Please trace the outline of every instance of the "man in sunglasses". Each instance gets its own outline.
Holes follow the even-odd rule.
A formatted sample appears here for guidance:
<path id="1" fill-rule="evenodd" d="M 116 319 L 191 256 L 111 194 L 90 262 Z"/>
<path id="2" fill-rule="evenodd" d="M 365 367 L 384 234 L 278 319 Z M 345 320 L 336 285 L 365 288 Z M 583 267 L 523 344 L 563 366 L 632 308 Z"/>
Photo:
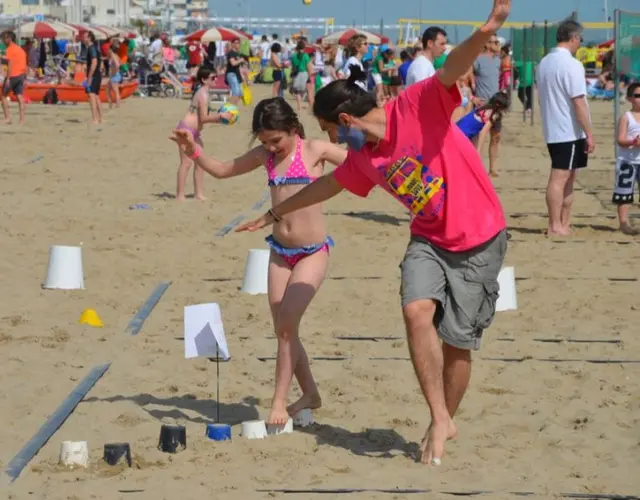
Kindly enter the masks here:
<path id="1" fill-rule="evenodd" d="M 585 68 L 575 57 L 583 41 L 582 34 L 583 28 L 577 21 L 569 20 L 559 24 L 557 32 L 557 46 L 543 58 L 537 69 L 537 84 L 544 135 L 551 160 L 551 172 L 548 183 L 546 195 L 549 217 L 548 236 L 565 236 L 570 234 L 570 223 L 574 184 L 578 170 L 587 167 L 588 155 L 595 150 L 590 114 L 587 99 Z"/>
<path id="2" fill-rule="evenodd" d="M 474 62 L 473 67 L 475 88 L 474 89 L 474 104 L 477 106 L 482 106 L 488 103 L 494 95 L 498 93 L 500 89 L 500 51 L 501 45 L 498 37 L 495 33 L 487 43 L 483 51 Z M 497 164 L 501 137 L 502 123 L 502 117 L 493 122 L 490 132 L 489 155 L 489 174 L 492 176 L 498 176 L 498 168 Z"/>

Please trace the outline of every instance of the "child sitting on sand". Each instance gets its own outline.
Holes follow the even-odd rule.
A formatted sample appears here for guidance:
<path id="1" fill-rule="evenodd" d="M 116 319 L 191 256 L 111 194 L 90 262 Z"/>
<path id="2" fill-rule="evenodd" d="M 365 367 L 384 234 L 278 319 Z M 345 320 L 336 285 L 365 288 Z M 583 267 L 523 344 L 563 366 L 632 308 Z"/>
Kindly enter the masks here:
<path id="1" fill-rule="evenodd" d="M 456 122 L 461 131 L 471 140 L 476 147 L 478 151 L 482 151 L 482 146 L 494 123 L 498 121 L 502 118 L 503 113 L 507 110 L 509 102 L 507 94 L 502 92 L 498 92 L 490 99 L 488 103 L 477 108 L 461 118 Z"/>
<path id="2" fill-rule="evenodd" d="M 617 206 L 620 229 L 624 234 L 633 235 L 639 235 L 640 231 L 632 226 L 629 217 L 630 206 L 633 202 L 634 187 L 637 183 L 640 187 L 640 81 L 630 84 L 627 90 L 627 99 L 631 104 L 631 110 L 625 113 L 619 120 L 617 127 L 617 159 L 615 175 L 615 182 L 612 202 Z"/>
<path id="3" fill-rule="evenodd" d="M 280 426 L 302 409 L 314 409 L 320 407 L 321 399 L 309 365 L 308 357 L 299 337 L 299 327 L 302 316 L 324 280 L 327 272 L 329 249 L 335 243 L 327 236 L 322 207 L 318 204 L 293 213 L 281 219 L 277 217 L 273 233 L 265 239 L 271 248 L 268 278 L 268 297 L 278 344 L 275 389 L 271 410 L 266 422 Z M 346 150 L 328 142 L 306 139 L 304 129 L 292 107 L 281 97 L 262 100 L 255 109 L 252 124 L 252 133 L 262 144 L 234 160 L 223 162 L 203 155 L 200 147 L 189 130 L 182 129 L 174 130 L 171 139 L 177 143 L 182 153 L 205 171 L 217 178 L 222 179 L 249 173 L 265 165 L 273 205 L 281 203 L 323 174 L 325 160 L 339 166 L 346 158 Z M 302 390 L 302 398 L 287 407 L 288 393 L 294 373 Z"/>

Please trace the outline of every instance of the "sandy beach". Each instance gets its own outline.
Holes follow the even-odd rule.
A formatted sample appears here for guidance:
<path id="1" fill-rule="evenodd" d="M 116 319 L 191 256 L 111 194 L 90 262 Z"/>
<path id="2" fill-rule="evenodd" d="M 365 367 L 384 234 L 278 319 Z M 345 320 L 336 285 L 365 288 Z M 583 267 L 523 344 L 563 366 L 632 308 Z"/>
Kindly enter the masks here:
<path id="1" fill-rule="evenodd" d="M 303 320 L 301 335 L 310 356 L 347 358 L 311 362 L 325 405 L 315 413 L 316 426 L 262 441 L 248 441 L 238 436 L 241 421 L 267 417 L 272 394 L 275 362 L 256 359 L 275 355 L 275 343 L 266 296 L 252 296 L 239 292 L 248 249 L 265 247 L 267 232 L 214 234 L 241 213 L 252 219 L 269 206 L 251 210 L 267 191 L 265 171 L 225 181 L 206 178 L 207 202 L 172 200 L 179 154 L 167 135 L 188 108 L 187 100 L 131 98 L 118 110 L 107 113 L 104 126 L 88 127 L 89 107 L 29 105 L 26 126 L 0 126 L 1 249 L 0 328 L 0 465 L 3 469 L 94 365 L 111 362 L 110 369 L 12 485 L 0 484 L 1 499 L 178 499 L 317 498 L 310 494 L 265 493 L 256 490 L 325 488 L 432 489 L 431 498 L 454 498 L 445 492 L 494 491 L 485 498 L 513 498 L 508 491 L 529 491 L 544 499 L 562 493 L 638 494 L 640 487 L 640 364 L 594 363 L 585 360 L 640 360 L 639 239 L 620 234 L 610 200 L 613 177 L 612 104 L 592 103 L 598 149 L 586 171 L 579 174 L 573 237 L 558 242 L 545 239 L 545 190 L 549 164 L 539 125 L 523 124 L 519 104 L 505 120 L 500 163 L 502 175 L 495 180 L 513 234 L 505 264 L 516 268 L 519 310 L 499 313 L 475 358 L 473 378 L 457 419 L 460 437 L 449 444 L 443 466 L 433 470 L 414 460 L 428 421 L 428 411 L 409 362 L 399 302 L 399 266 L 409 235 L 407 211 L 378 189 L 366 201 L 345 193 L 325 205 L 330 232 L 337 244 L 331 255 L 330 275 Z M 209 442 L 203 431 L 216 418 L 216 365 L 206 359 L 184 360 L 183 307 L 206 302 L 219 303 L 233 360 L 221 365 L 221 420 L 233 425 L 233 441 Z M 83 245 L 85 291 L 42 290 L 50 245 Z M 226 160 L 248 149 L 251 108 L 243 108 L 237 125 L 207 127 L 203 135 L 206 152 Z M 128 323 L 155 287 L 164 280 L 173 282 L 136 337 L 124 332 Z M 70 471 L 57 464 L 62 440 L 89 442 L 90 467 Z M 162 423 L 186 425 L 188 448 L 175 456 L 156 449 Z M 104 443 L 130 442 L 134 457 L 133 468 L 109 467 L 101 460 Z M 106 326 L 99 330 L 77 323 L 85 308 L 96 308 Z M 426 498 L 415 494 L 362 492 L 347 498 Z M 309 112 L 302 119 L 311 137 L 324 137 Z M 378 341 L 337 340 L 339 336 L 397 337 Z M 253 95 L 264 98 L 271 89 L 255 86 Z M 151 210 L 129 210 L 134 204 L 149 204 Z"/>

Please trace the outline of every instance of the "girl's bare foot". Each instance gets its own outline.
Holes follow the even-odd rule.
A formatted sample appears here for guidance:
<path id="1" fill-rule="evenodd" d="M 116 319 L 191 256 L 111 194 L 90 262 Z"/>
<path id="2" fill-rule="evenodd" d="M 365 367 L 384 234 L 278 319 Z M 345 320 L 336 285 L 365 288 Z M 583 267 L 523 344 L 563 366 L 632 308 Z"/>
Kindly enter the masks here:
<path id="1" fill-rule="evenodd" d="M 554 229 L 550 228 L 544 234 L 548 237 L 565 237 L 571 235 L 570 230 L 563 228 L 557 228 L 559 229 L 552 228 Z"/>
<path id="2" fill-rule="evenodd" d="M 312 410 L 320 408 L 322 404 L 322 400 L 318 392 L 314 394 L 304 394 L 295 402 L 287 407 L 287 411 L 290 416 L 293 417 L 302 410 L 307 409 Z"/>
<path id="3" fill-rule="evenodd" d="M 290 417 L 289 413 L 287 411 L 286 407 L 278 405 L 277 406 L 273 406 L 267 419 L 266 423 L 270 425 L 285 425 Z"/>
<path id="4" fill-rule="evenodd" d="M 193 197 L 197 200 L 201 201 L 205 201 L 208 199 L 203 195 L 196 195 Z"/>
<path id="5" fill-rule="evenodd" d="M 494 171 L 490 171 L 489 174 L 492 177 L 499 177 L 500 174 L 499 171 L 493 170 Z"/>
<path id="6" fill-rule="evenodd" d="M 420 447 L 422 454 L 421 459 L 421 463 L 431 465 L 439 466 L 444 453 L 444 447 L 446 442 L 451 439 L 455 439 L 457 435 L 457 428 L 450 418 L 448 423 L 440 424 L 431 423 L 423 439 Z"/>
<path id="7" fill-rule="evenodd" d="M 182 202 L 186 201 L 186 198 L 184 194 L 181 194 L 176 196 L 176 201 Z"/>

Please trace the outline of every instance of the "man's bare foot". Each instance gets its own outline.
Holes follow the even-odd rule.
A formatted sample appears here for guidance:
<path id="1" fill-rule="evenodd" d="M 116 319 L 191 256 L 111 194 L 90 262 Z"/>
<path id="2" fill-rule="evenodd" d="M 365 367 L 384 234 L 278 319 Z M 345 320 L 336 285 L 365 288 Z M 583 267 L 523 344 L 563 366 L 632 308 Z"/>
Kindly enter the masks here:
<path id="1" fill-rule="evenodd" d="M 285 425 L 290 418 L 289 414 L 284 406 L 281 406 L 273 406 L 267 419 L 266 423 L 270 425 Z"/>
<path id="2" fill-rule="evenodd" d="M 312 410 L 320 408 L 322 404 L 322 400 L 318 392 L 314 394 L 304 394 L 295 402 L 287 407 L 287 411 L 290 416 L 293 417 L 302 410 L 307 409 Z"/>
<path id="3" fill-rule="evenodd" d="M 193 197 L 197 200 L 201 201 L 205 201 L 208 199 L 205 196 L 201 195 L 196 195 Z"/>
<path id="4" fill-rule="evenodd" d="M 571 233 L 569 229 L 563 228 L 548 228 L 545 234 L 548 237 L 563 237 L 570 236 Z"/>
<path id="5" fill-rule="evenodd" d="M 620 231 L 624 234 L 634 236 L 640 235 L 640 230 L 634 228 L 629 222 L 625 222 L 620 224 Z"/>
<path id="6" fill-rule="evenodd" d="M 451 439 L 455 439 L 457 435 L 457 429 L 453 421 L 449 418 L 449 422 L 444 424 L 436 424 L 432 423 L 428 429 L 424 437 L 420 447 L 422 454 L 421 459 L 421 463 L 431 465 L 439 466 L 444 453 L 444 446 L 447 441 Z"/>

